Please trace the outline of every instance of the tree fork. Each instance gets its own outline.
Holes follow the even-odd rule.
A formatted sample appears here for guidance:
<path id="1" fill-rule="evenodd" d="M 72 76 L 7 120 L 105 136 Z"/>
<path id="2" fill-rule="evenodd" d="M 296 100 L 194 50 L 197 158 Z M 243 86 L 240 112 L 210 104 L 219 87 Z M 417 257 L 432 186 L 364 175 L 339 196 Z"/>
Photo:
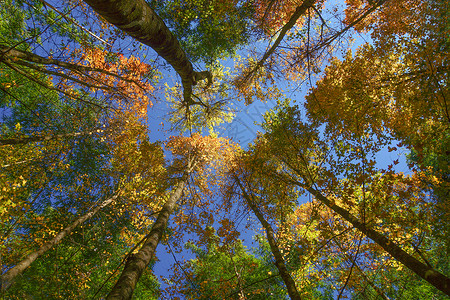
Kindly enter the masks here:
<path id="1" fill-rule="evenodd" d="M 189 105 L 192 95 L 192 86 L 196 85 L 197 81 L 209 78 L 208 79 L 210 85 L 212 76 L 209 71 L 198 72 L 194 71 L 192 65 L 177 39 L 167 27 L 163 21 L 144 0 L 83 0 L 88 4 L 102 17 L 110 23 L 114 25 L 140 42 L 151 47 L 174 68 L 181 78 L 184 91 L 183 94 L 184 101 Z"/>

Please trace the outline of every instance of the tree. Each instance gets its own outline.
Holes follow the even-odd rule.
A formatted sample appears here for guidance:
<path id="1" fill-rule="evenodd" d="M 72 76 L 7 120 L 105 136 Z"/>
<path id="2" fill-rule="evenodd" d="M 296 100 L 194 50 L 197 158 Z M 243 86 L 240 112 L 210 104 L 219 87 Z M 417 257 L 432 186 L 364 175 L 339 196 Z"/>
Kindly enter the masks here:
<path id="1" fill-rule="evenodd" d="M 2 119 L 1 133 L 6 143 L 1 147 L 2 165 L 1 179 L 2 255 L 3 280 L 16 277 L 15 284 L 1 294 L 10 297 L 26 294 L 41 298 L 66 297 L 94 294 L 96 286 L 100 284 L 118 261 L 105 252 L 121 257 L 134 240 L 130 239 L 125 243 L 120 242 L 127 232 L 141 230 L 134 217 L 143 212 L 138 200 L 126 206 L 134 207 L 132 215 L 123 213 L 125 195 L 111 208 L 103 212 L 91 211 L 93 205 L 104 199 L 121 184 L 128 181 L 110 167 L 111 150 L 121 145 L 108 144 L 112 136 L 120 136 L 128 129 L 123 125 L 129 123 L 129 115 L 137 114 L 136 118 L 146 117 L 149 93 L 154 89 L 148 82 L 153 70 L 136 58 L 126 58 L 106 52 L 85 43 L 83 54 L 79 48 L 64 58 L 54 55 L 47 57 L 33 53 L 33 32 L 38 32 L 38 36 L 54 24 L 53 15 L 35 11 L 43 6 L 38 4 L 30 9 L 23 8 L 27 4 L 20 3 L 9 8 L 21 23 L 17 23 L 18 29 L 10 28 L 7 16 L 2 18 L 0 29 L 7 32 L 12 30 L 28 32 L 23 37 L 27 42 L 22 41 L 19 34 L 8 40 L 3 40 L 7 35 L 2 35 L 2 59 L 1 106 L 3 111 L 8 111 L 7 116 Z M 24 21 L 31 16 L 37 19 L 32 24 L 37 27 L 24 29 L 29 25 Z M 101 109 L 105 103 L 116 108 L 114 117 L 110 111 Z M 41 289 L 32 288 L 40 284 L 41 278 L 46 278 L 47 286 Z M 105 221 L 105 217 L 112 214 L 116 209 L 122 211 Z M 68 34 L 60 26 L 57 31 L 63 35 Z M 32 255 L 23 263 L 19 263 L 30 253 Z M 139 122 L 132 119 L 137 129 Z M 93 134 L 92 128 L 101 129 Z M 10 13 L 4 11 L 2 6 L 2 15 Z M 22 271 L 24 276 L 15 276 Z M 75 31 L 69 34 L 73 39 Z"/>
<path id="2" fill-rule="evenodd" d="M 69 234 L 79 225 L 94 215 L 100 210 L 112 202 L 113 202 L 116 197 L 111 198 L 106 200 L 94 209 L 88 213 L 80 217 L 76 220 L 69 226 L 59 233 L 51 240 L 45 244 L 35 252 L 29 254 L 25 259 L 18 263 L 12 268 L 2 275 L 1 279 L 2 283 L 1 287 L 3 291 L 8 288 L 12 283 L 15 277 L 19 275 L 22 271 L 28 267 L 40 256 L 60 242 L 65 236 Z"/>
<path id="3" fill-rule="evenodd" d="M 196 72 L 176 38 L 167 27 L 162 20 L 145 1 L 139 0 L 131 2 L 123 1 L 106 1 L 88 0 L 87 3 L 101 16 L 137 40 L 151 47 L 172 66 L 181 78 L 184 91 L 183 94 L 183 99 L 188 105 L 191 103 L 192 91 L 192 86 L 196 85 L 199 81 L 206 79 L 211 83 L 212 77 L 208 71 Z"/>
<path id="4" fill-rule="evenodd" d="M 107 299 L 130 299 L 136 285 L 143 272 L 150 262 L 154 255 L 157 246 L 161 238 L 169 218 L 177 202 L 181 197 L 185 184 L 188 177 L 188 173 L 185 173 L 171 195 L 158 214 L 158 217 L 153 225 L 149 234 L 147 235 L 143 244 L 139 251 L 128 258 L 121 275 L 116 284 L 108 295 Z M 186 167 L 189 171 L 190 166 Z"/>
<path id="5" fill-rule="evenodd" d="M 348 188 L 348 184 L 344 185 L 344 190 L 340 190 L 338 174 L 333 174 L 323 166 L 328 165 L 332 167 L 339 167 L 334 160 L 338 158 L 339 152 L 333 157 L 332 147 L 327 148 L 326 144 L 320 140 L 317 125 L 304 124 L 300 121 L 298 108 L 294 107 L 288 107 L 286 101 L 278 111 L 278 114 L 273 112 L 268 114 L 265 127 L 268 132 L 258 143 L 265 149 L 258 150 L 263 154 L 273 150 L 273 162 L 272 177 L 278 177 L 295 184 L 311 194 L 319 201 L 323 203 L 360 231 L 379 245 L 387 252 L 400 262 L 441 291 L 448 294 L 449 278 L 419 260 L 405 251 L 394 242 L 373 228 L 369 222 L 370 218 L 377 218 L 377 214 L 369 215 L 367 209 L 367 204 L 364 190 L 363 199 L 359 200 L 354 193 L 354 188 Z M 368 161 L 362 170 L 357 163 L 350 161 L 346 167 L 351 169 L 353 173 L 347 180 L 354 180 L 357 185 L 368 185 L 365 178 L 373 178 L 373 168 Z M 360 148 L 355 160 L 361 157 L 364 162 L 372 146 L 368 140 L 368 145 Z M 343 203 L 348 209 L 338 204 L 337 200 L 343 201 Z M 355 210 L 359 217 L 355 216 L 349 209 Z M 323 193 L 318 189 L 324 189 Z M 265 167 L 260 165 L 261 170 Z M 363 172 L 358 174 L 357 171 Z"/>
<path id="6" fill-rule="evenodd" d="M 207 165 L 213 163 L 218 160 L 227 158 L 223 155 L 227 149 L 225 140 L 208 137 L 203 137 L 198 134 L 196 134 L 191 137 L 172 137 L 166 146 L 172 151 L 173 155 L 178 155 L 180 156 L 171 167 L 177 173 L 181 173 L 181 175 L 175 182 L 175 186 L 162 207 L 149 233 L 145 236 L 143 244 L 137 253 L 128 258 L 121 275 L 116 284 L 108 295 L 107 299 L 130 299 L 137 282 L 155 254 L 156 248 L 160 241 L 169 219 L 177 204 L 183 195 L 183 192 L 188 183 L 190 175 L 196 172 L 199 178 L 197 184 L 202 185 L 203 180 L 202 176 L 205 171 Z"/>
<path id="7" fill-rule="evenodd" d="M 208 64 L 212 64 L 218 59 L 236 55 L 236 50 L 248 43 L 252 40 L 252 20 L 254 9 L 252 2 L 228 1 L 201 1 L 150 2 L 152 7 L 165 22 L 180 42 L 181 46 L 186 52 L 188 56 L 193 62 L 202 61 Z"/>
<path id="8" fill-rule="evenodd" d="M 419 169 L 429 176 L 422 176 L 424 184 L 434 188 L 435 198 L 435 225 L 440 228 L 434 231 L 443 237 L 448 235 L 449 230 L 443 218 L 448 215 L 446 200 L 446 192 L 448 188 L 448 157 L 445 148 L 448 142 L 449 122 L 447 97 L 448 93 L 448 59 L 444 57 L 449 45 L 446 35 L 441 33 L 448 27 L 448 21 L 442 17 L 448 10 L 448 4 L 432 1 L 402 1 L 394 3 L 387 3 L 373 15 L 358 25 L 356 29 L 361 32 L 370 30 L 374 43 L 361 45 L 354 54 L 349 50 L 343 60 L 334 58 L 326 70 L 325 75 L 307 97 L 307 107 L 310 118 L 326 122 L 328 130 L 336 132 L 343 130 L 348 133 L 355 132 L 360 135 L 368 132 L 380 138 L 394 138 L 402 142 L 387 149 L 394 151 L 405 145 L 411 153 L 411 157 Z M 346 13 L 346 23 L 352 22 L 355 17 L 353 7 L 370 5 L 364 1 L 354 1 Z M 418 22 L 424 25 L 417 27 Z M 396 21 L 403 20 L 401 24 Z"/>
<path id="9" fill-rule="evenodd" d="M 301 299 L 300 295 L 295 285 L 294 281 L 289 273 L 284 260 L 282 254 L 276 241 L 274 231 L 272 227 L 266 220 L 263 214 L 258 207 L 261 203 L 257 203 L 253 198 L 253 194 L 251 197 L 246 191 L 246 189 L 236 177 L 236 181 L 242 193 L 246 203 L 257 217 L 263 227 L 265 231 L 268 242 L 270 246 L 271 251 L 275 259 L 275 264 L 286 286 L 289 295 L 291 299 Z"/>
<path id="10" fill-rule="evenodd" d="M 214 129 L 226 122 L 231 122 L 235 115 L 229 106 L 227 100 L 230 96 L 228 92 L 229 86 L 227 82 L 229 72 L 217 64 L 211 67 L 211 71 L 215 79 L 213 85 L 209 85 L 202 83 L 198 84 L 194 90 L 199 96 L 194 96 L 192 103 L 196 105 L 186 106 L 181 100 L 182 96 L 177 85 L 171 88 L 166 88 L 166 99 L 171 104 L 170 119 L 169 119 L 173 129 L 182 132 L 188 131 L 193 132 L 201 132 L 208 129 L 209 134 L 214 134 Z"/>

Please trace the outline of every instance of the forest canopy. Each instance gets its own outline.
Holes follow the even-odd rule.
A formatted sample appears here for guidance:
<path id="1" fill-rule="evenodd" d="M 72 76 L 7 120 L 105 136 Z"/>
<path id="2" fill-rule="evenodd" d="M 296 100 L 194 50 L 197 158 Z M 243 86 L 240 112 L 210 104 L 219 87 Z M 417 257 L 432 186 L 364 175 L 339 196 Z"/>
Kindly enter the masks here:
<path id="1" fill-rule="evenodd" d="M 0 5 L 0 223 L 1 299 L 447 299 L 450 295 L 450 18 L 450 3 L 437 0 L 296 0 L 148 0 L 1 0 Z"/>

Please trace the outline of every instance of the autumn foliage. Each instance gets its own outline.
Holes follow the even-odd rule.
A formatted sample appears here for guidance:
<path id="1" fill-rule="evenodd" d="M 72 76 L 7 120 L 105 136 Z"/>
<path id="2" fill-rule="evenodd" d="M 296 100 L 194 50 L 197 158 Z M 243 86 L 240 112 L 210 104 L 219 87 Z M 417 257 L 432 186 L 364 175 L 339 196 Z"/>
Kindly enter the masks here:
<path id="1" fill-rule="evenodd" d="M 5 0 L 0 7 L 0 212 L 1 299 L 75 299 L 288 299 L 445 299 L 449 294 L 450 211 L 449 9 L 447 1 L 398 0 L 297 1 L 285 0 L 227 0 L 125 1 L 93 0 L 52 3 L 42 0 L 21 1 Z"/>

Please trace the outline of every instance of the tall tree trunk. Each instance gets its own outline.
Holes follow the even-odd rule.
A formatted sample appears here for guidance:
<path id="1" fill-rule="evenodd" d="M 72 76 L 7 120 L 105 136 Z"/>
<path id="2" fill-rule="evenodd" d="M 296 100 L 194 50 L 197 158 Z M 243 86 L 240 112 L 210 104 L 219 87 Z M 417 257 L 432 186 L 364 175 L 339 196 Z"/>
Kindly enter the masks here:
<path id="1" fill-rule="evenodd" d="M 150 232 L 146 237 L 145 241 L 142 246 L 136 254 L 129 256 L 125 264 L 125 266 L 117 282 L 108 295 L 106 299 L 108 300 L 117 299 L 126 300 L 131 299 L 132 295 L 137 283 L 143 272 L 150 262 L 154 255 L 163 233 L 167 225 L 168 220 L 173 211 L 176 204 L 181 197 L 188 178 L 188 173 L 185 173 L 178 184 L 176 188 L 170 196 L 162 208 Z"/>
<path id="2" fill-rule="evenodd" d="M 346 220 L 372 240 L 382 247 L 385 251 L 412 271 L 435 287 L 446 294 L 450 296 L 450 279 L 426 264 L 421 262 L 406 252 L 393 242 L 381 234 L 360 221 L 347 210 L 339 206 L 316 190 L 309 186 L 300 183 L 296 183 L 301 187 L 305 189 L 315 196 L 319 201 L 323 203 Z"/>
<path id="3" fill-rule="evenodd" d="M 89 130 L 78 132 L 66 133 L 62 134 L 58 134 L 39 136 L 26 137 L 18 138 L 0 139 L 0 146 L 6 145 L 10 145 L 25 144 L 32 142 L 40 142 L 59 139 L 68 138 L 72 138 L 80 136 L 89 135 L 100 132 L 104 132 L 106 130 L 102 129 L 96 129 L 94 130 Z"/>
<path id="4" fill-rule="evenodd" d="M 1 277 L 1 290 L 3 291 L 7 289 L 12 284 L 15 277 L 19 275 L 28 267 L 40 256 L 57 244 L 66 236 L 72 232 L 76 227 L 92 217 L 99 211 L 117 199 L 117 194 L 102 203 L 94 209 L 84 215 L 80 217 L 74 222 L 56 235 L 53 239 L 46 243 L 42 246 L 36 251 L 30 254 L 23 260 L 10 269 L 4 274 Z"/>
<path id="5" fill-rule="evenodd" d="M 251 197 L 245 190 L 240 181 L 236 176 L 235 179 L 239 186 L 248 205 L 257 217 L 264 229 L 268 240 L 271 251 L 275 259 L 275 264 L 278 270 L 280 275 L 284 282 L 287 288 L 288 293 L 291 299 L 297 300 L 301 299 L 300 295 L 296 287 L 295 282 L 292 278 L 287 268 L 284 260 L 280 250 L 274 237 L 274 232 L 270 224 L 266 221 L 264 217 L 261 213 Z"/>
<path id="6" fill-rule="evenodd" d="M 176 38 L 167 27 L 163 21 L 144 0 L 83 0 L 88 4 L 101 16 L 110 23 L 116 26 L 140 42 L 151 47 L 174 68 L 181 78 L 184 91 L 184 100 L 187 104 L 191 104 L 192 88 L 198 81 L 206 79 L 211 83 L 212 77 L 211 73 L 207 71 L 199 72 L 195 72 L 191 63 Z"/>

